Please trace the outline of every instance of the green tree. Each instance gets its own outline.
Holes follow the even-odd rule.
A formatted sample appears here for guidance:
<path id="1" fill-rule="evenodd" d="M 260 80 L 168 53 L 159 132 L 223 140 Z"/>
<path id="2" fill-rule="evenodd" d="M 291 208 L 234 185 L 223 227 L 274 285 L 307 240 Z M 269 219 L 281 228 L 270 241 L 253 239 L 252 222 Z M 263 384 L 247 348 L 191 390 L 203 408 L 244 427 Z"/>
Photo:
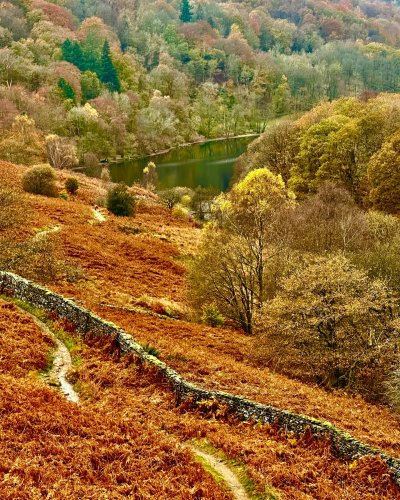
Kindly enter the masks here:
<path id="1" fill-rule="evenodd" d="M 189 0 L 182 0 L 181 6 L 180 19 L 182 22 L 187 23 L 191 22 L 193 17 L 192 10 Z"/>
<path id="2" fill-rule="evenodd" d="M 63 98 L 71 100 L 74 104 L 76 101 L 76 94 L 73 88 L 64 78 L 60 78 L 58 82 L 58 87 L 60 90 Z"/>
<path id="3" fill-rule="evenodd" d="M 81 82 L 82 96 L 85 101 L 90 100 L 95 98 L 100 95 L 101 89 L 101 83 L 98 77 L 95 72 L 89 71 L 84 71 L 81 76 Z"/>
<path id="4" fill-rule="evenodd" d="M 291 108 L 291 93 L 290 88 L 287 77 L 283 75 L 279 84 L 275 90 L 273 94 L 272 101 L 272 106 L 274 113 L 278 116 L 288 113 Z"/>
<path id="5" fill-rule="evenodd" d="M 62 58 L 78 67 L 80 70 L 84 70 L 84 59 L 81 47 L 78 41 L 71 41 L 70 39 L 66 39 L 63 43 L 61 47 Z"/>
<path id="6" fill-rule="evenodd" d="M 118 75 L 111 58 L 110 48 L 108 40 L 105 40 L 102 51 L 101 62 L 101 81 L 106 84 L 111 91 L 120 92 L 120 83 Z"/>

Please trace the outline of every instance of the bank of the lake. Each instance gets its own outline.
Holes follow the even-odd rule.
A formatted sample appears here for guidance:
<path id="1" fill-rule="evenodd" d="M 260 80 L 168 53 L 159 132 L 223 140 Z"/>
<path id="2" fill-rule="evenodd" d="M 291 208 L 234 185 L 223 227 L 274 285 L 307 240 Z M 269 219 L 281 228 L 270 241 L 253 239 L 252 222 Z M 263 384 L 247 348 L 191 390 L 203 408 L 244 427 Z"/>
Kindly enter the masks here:
<path id="1" fill-rule="evenodd" d="M 248 144 L 254 140 L 257 135 L 247 135 L 235 138 L 220 140 L 213 140 L 202 143 L 197 143 L 178 148 L 159 154 L 146 157 L 122 161 L 118 163 L 111 163 L 109 166 L 111 177 L 114 182 L 123 182 L 129 185 L 141 181 L 144 167 L 152 160 L 156 165 L 158 176 L 158 188 L 165 189 L 177 186 L 184 186 L 194 188 L 198 186 L 211 187 L 224 191 L 228 188 L 233 172 L 233 166 L 236 159 L 246 151 Z M 88 174 L 95 175 L 95 172 L 86 171 Z"/>

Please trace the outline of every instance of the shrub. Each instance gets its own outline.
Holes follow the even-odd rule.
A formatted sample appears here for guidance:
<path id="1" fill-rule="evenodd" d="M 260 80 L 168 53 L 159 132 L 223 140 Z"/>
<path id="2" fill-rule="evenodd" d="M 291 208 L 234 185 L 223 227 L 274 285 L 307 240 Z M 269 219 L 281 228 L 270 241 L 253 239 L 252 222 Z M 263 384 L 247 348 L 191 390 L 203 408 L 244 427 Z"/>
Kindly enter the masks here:
<path id="1" fill-rule="evenodd" d="M 41 165 L 35 166 L 26 171 L 22 179 L 22 184 L 23 188 L 26 192 L 53 197 L 57 195 L 56 182 L 57 178 L 54 169 L 49 165 L 45 164 Z"/>
<path id="2" fill-rule="evenodd" d="M 193 191 L 189 188 L 188 188 L 178 186 L 176 187 L 161 191 L 158 193 L 162 201 L 166 206 L 167 208 L 172 209 L 177 204 L 181 202 L 185 207 L 189 207 L 190 205 L 193 194 Z M 185 201 L 183 204 L 183 199 Z"/>
<path id="3" fill-rule="evenodd" d="M 79 182 L 77 178 L 73 177 L 70 177 L 66 179 L 65 183 L 65 187 L 68 193 L 74 195 L 77 193 L 79 186 Z"/>
<path id="4" fill-rule="evenodd" d="M 142 347 L 144 351 L 148 354 L 158 358 L 160 354 L 159 350 L 154 346 L 153 346 L 150 344 L 144 344 Z"/>
<path id="5" fill-rule="evenodd" d="M 77 165 L 78 161 L 76 151 L 76 147 L 69 139 L 64 137 L 60 137 L 54 134 L 52 134 L 47 136 L 45 142 L 46 142 L 47 156 L 49 163 L 54 167 L 58 169 L 71 168 Z"/>
<path id="6" fill-rule="evenodd" d="M 211 304 L 203 306 L 203 313 L 201 319 L 204 323 L 212 327 L 218 327 L 222 326 L 224 322 L 224 318 L 223 317 L 220 313 L 217 307 L 213 304 Z"/>
<path id="7" fill-rule="evenodd" d="M 54 282 L 58 277 L 62 275 L 62 270 L 63 262 L 59 259 L 60 247 L 58 239 L 53 236 L 51 237 L 47 236 L 40 238 L 36 237 L 20 242 L 10 239 L 0 238 L 0 270 L 9 271 L 14 272 L 28 279 L 43 282 Z"/>
<path id="8" fill-rule="evenodd" d="M 190 215 L 187 209 L 180 204 L 178 204 L 174 206 L 172 210 L 172 215 L 177 218 L 182 219 L 186 219 L 190 217 Z"/>
<path id="9" fill-rule="evenodd" d="M 114 214 L 118 216 L 131 216 L 134 214 L 136 205 L 134 196 L 129 192 L 127 186 L 123 184 L 119 184 L 108 191 L 107 198 L 107 209 Z"/>
<path id="10" fill-rule="evenodd" d="M 94 153 L 88 152 L 89 153 L 85 153 L 83 159 L 83 163 L 86 168 L 93 168 L 98 167 L 99 163 L 99 158 Z"/>
<path id="11" fill-rule="evenodd" d="M 105 183 L 107 183 L 111 182 L 111 177 L 109 169 L 110 168 L 104 167 L 101 172 L 100 179 Z"/>

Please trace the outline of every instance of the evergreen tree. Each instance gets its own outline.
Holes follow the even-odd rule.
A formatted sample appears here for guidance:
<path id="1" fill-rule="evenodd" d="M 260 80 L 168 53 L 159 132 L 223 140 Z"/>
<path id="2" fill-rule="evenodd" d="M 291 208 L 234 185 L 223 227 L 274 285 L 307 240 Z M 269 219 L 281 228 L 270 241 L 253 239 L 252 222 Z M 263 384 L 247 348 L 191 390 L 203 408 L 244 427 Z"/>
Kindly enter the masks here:
<path id="1" fill-rule="evenodd" d="M 202 5 L 203 4 L 199 4 L 197 8 L 196 17 L 197 20 L 204 20 L 205 18 L 205 14 L 204 9 Z"/>
<path id="2" fill-rule="evenodd" d="M 181 9 L 180 20 L 185 23 L 188 23 L 192 21 L 193 13 L 192 15 L 192 10 L 190 5 L 189 0 L 182 0 Z"/>
<path id="3" fill-rule="evenodd" d="M 105 40 L 103 47 L 101 59 L 101 81 L 106 84 L 111 91 L 120 92 L 120 83 L 118 75 L 111 58 L 109 42 Z"/>
<path id="4" fill-rule="evenodd" d="M 73 88 L 64 78 L 60 78 L 58 82 L 58 86 L 64 98 L 65 99 L 69 99 L 73 101 L 75 104 L 76 98 L 76 94 Z"/>
<path id="5" fill-rule="evenodd" d="M 62 51 L 62 56 L 63 60 L 67 61 L 77 66 L 80 70 L 84 70 L 83 57 L 81 46 L 78 42 L 66 39 L 63 43 L 61 47 Z"/>

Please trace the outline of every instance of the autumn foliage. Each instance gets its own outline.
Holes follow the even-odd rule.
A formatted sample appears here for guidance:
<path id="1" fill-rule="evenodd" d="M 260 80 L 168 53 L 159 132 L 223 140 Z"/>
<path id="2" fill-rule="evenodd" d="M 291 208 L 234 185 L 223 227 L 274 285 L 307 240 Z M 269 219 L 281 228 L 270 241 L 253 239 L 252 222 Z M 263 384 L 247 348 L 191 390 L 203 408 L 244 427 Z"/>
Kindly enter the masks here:
<path id="1" fill-rule="evenodd" d="M 183 407 L 176 408 L 171 393 L 152 371 L 147 370 L 131 357 L 119 357 L 112 340 L 87 337 L 85 343 L 75 337 L 78 347 L 73 351 L 82 357 L 82 362 L 72 375 L 79 389 L 81 400 L 79 405 L 70 404 L 54 389 L 49 388 L 31 371 L 43 369 L 50 343 L 29 317 L 10 304 L 0 303 L 1 324 L 13 323 L 13 330 L 7 332 L 7 346 L 14 345 L 13 359 L 3 365 L 0 380 L 2 419 L 0 489 L 2 498 L 31 497 L 50 494 L 55 498 L 89 498 L 112 494 L 117 498 L 137 497 L 226 499 L 231 497 L 193 458 L 183 444 L 190 439 L 206 440 L 229 458 L 242 461 L 259 494 L 265 488 L 273 487 L 284 496 L 309 495 L 319 498 L 329 496 L 349 496 L 353 498 L 394 498 L 398 491 L 388 476 L 386 468 L 379 459 L 368 457 L 349 464 L 333 458 L 325 441 L 317 441 L 307 434 L 301 438 L 286 434 L 272 427 L 226 420 L 203 411 L 189 411 Z M 25 333 L 26 345 L 19 342 Z M 30 358 L 29 365 L 23 362 L 28 354 Z M 5 340 L 6 334 L 1 329 L 1 338 Z"/>
<path id="2" fill-rule="evenodd" d="M 190 439 L 205 440 L 229 458 L 244 464 L 259 493 L 271 485 L 284 497 L 310 496 L 316 498 L 396 498 L 398 492 L 381 461 L 371 456 L 349 464 L 333 457 L 328 442 L 288 435 L 272 427 L 227 420 L 221 413 L 198 411 L 184 407 L 178 407 L 170 390 L 152 371 L 148 371 L 132 357 L 120 357 L 112 339 L 74 338 L 76 355 L 82 360 L 72 369 L 71 378 L 79 389 L 81 404 L 75 407 L 33 375 L 32 371 L 45 369 L 51 344 L 28 318 L 8 306 L 0 309 L 3 346 L 12 346 L 1 359 L 6 359 L 1 377 L 1 408 L 5 410 L 1 438 L 1 496 L 5 498 L 26 497 L 50 493 L 56 498 L 101 496 L 113 491 L 116 497 L 137 496 L 224 498 L 228 496 L 181 445 Z M 212 388 L 242 395 L 261 402 L 328 420 L 366 442 L 399 457 L 400 435 L 396 419 L 387 407 L 367 403 L 362 398 L 339 391 L 331 393 L 273 372 L 254 361 L 252 339 L 231 327 L 213 328 L 183 319 L 165 319 L 146 314 L 145 293 L 156 302 L 165 299 L 186 306 L 186 274 L 182 260 L 195 251 L 200 230 L 192 221 L 173 218 L 171 211 L 156 202 L 154 195 L 137 186 L 133 190 L 142 197 L 135 219 L 122 219 L 109 214 L 103 224 L 94 221 L 92 208 L 99 196 L 106 192 L 102 182 L 77 174 L 80 184 L 76 197 L 68 200 L 24 194 L 24 202 L 29 209 L 30 218 L 23 218 L 18 225 L 19 238 L 32 238 L 33 228 L 60 226 L 58 247 L 63 248 L 63 260 L 81 272 L 74 281 L 61 273 L 52 278 L 47 286 L 78 301 L 101 316 L 121 326 L 142 343 L 154 346 L 162 359 L 191 381 Z M 19 189 L 24 168 L 1 163 L 0 176 L 2 184 L 13 190 Z M 15 227 L 3 227 L 1 237 L 14 238 Z M 68 172 L 57 171 L 59 182 L 65 182 Z M 141 311 L 134 309 L 142 297 Z M 20 344 L 21 335 L 30 341 Z M 25 367 L 17 360 L 29 360 Z"/>

